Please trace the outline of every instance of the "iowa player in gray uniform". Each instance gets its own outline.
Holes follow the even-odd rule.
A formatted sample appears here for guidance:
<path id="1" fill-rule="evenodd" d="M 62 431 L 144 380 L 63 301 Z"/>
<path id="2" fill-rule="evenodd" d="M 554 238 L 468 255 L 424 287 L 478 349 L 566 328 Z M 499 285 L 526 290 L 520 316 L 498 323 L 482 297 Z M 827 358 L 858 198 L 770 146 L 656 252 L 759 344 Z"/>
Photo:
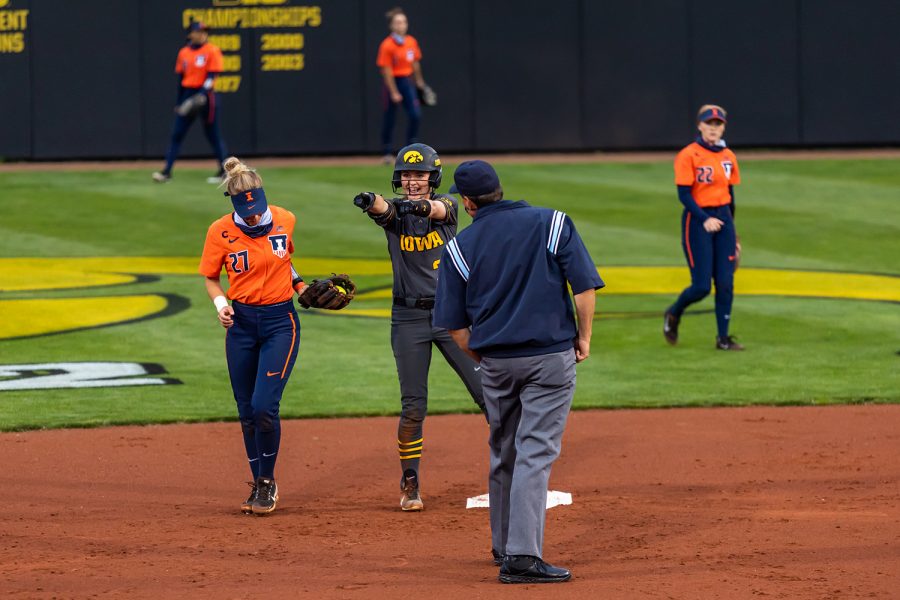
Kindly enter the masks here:
<path id="1" fill-rule="evenodd" d="M 427 410 L 427 385 L 433 343 L 457 373 L 481 410 L 485 411 L 479 366 L 455 344 L 446 330 L 433 327 L 432 320 L 438 269 L 443 246 L 456 236 L 458 201 L 452 197 L 434 194 L 441 182 L 442 170 L 439 156 L 432 147 L 417 143 L 403 147 L 396 157 L 392 180 L 393 189 L 401 198 L 388 200 L 372 192 L 359 193 L 353 203 L 385 230 L 393 271 L 393 303 L 391 329 L 391 343 L 397 367 L 401 392 L 401 413 L 398 431 L 398 446 L 401 468 L 401 509 L 405 511 L 423 510 L 423 504 L 419 491 L 419 465 L 424 443 L 423 424 Z"/>

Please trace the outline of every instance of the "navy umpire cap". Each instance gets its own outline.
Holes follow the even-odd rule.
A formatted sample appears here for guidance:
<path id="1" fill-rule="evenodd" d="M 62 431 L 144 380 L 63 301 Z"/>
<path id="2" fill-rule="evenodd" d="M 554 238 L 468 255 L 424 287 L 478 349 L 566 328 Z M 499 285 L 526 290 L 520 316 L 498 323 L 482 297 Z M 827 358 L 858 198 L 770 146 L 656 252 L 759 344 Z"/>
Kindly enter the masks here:
<path id="1" fill-rule="evenodd" d="M 457 193 L 469 197 L 476 197 L 492 193 L 500 187 L 499 177 L 493 167 L 487 162 L 480 160 L 465 161 L 458 166 L 454 174 L 454 183 L 448 192 Z"/>

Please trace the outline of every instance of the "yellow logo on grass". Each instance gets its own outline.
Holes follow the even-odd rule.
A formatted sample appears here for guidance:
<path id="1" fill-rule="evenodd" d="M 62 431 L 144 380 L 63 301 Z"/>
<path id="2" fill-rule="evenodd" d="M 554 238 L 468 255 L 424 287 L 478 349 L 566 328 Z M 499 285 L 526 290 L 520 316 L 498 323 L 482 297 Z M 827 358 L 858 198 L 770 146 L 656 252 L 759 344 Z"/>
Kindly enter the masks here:
<path id="1" fill-rule="evenodd" d="M 0 258 L 0 340 L 44 335 L 119 324 L 155 317 L 162 317 L 187 308 L 187 299 L 157 294 L 117 294 L 117 290 L 147 275 L 170 275 L 192 277 L 202 287 L 197 271 L 197 257 L 105 257 L 101 258 Z M 900 302 L 900 277 L 890 275 L 784 270 L 741 267 L 736 276 L 735 293 L 741 296 L 778 296 Z M 341 311 L 311 311 L 305 314 L 390 318 L 392 293 L 389 281 L 392 273 L 390 261 L 379 259 L 300 258 L 294 262 L 301 274 L 313 276 L 342 271 L 361 278 L 380 277 L 385 284 L 362 288 L 351 306 Z M 649 267 L 613 266 L 599 269 L 607 285 L 602 295 L 675 295 L 689 284 L 689 273 L 683 266 Z M 111 292 L 102 296 L 52 297 L 57 291 L 107 287 Z M 17 293 L 17 299 L 3 298 L 6 293 Z M 412 238 L 410 242 L 415 248 L 420 241 Z"/>
<path id="2" fill-rule="evenodd" d="M 404 154 L 403 161 L 409 164 L 414 164 L 423 162 L 424 158 L 420 152 L 414 150 L 410 150 Z"/>

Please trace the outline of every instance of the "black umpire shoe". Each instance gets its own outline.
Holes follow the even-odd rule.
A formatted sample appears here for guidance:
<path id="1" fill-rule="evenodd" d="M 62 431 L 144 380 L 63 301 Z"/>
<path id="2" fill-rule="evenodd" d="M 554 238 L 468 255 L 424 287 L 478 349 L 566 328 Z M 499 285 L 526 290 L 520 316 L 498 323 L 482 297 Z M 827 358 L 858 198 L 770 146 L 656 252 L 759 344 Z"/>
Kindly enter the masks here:
<path id="1" fill-rule="evenodd" d="M 670 345 L 676 345 L 678 340 L 678 330 L 680 319 L 673 314 L 667 311 L 664 315 L 664 322 L 663 333 L 666 340 Z"/>
<path id="2" fill-rule="evenodd" d="M 257 492 L 256 500 L 252 504 L 252 513 L 259 515 L 272 513 L 276 507 L 278 499 L 278 489 L 275 480 L 259 477 L 256 482 Z"/>
<path id="3" fill-rule="evenodd" d="M 718 337 L 716 339 L 716 349 L 721 350 L 740 351 L 744 350 L 744 346 L 736 342 L 735 337 L 728 335 L 730 336 Z"/>
<path id="4" fill-rule="evenodd" d="M 491 551 L 492 556 L 494 565 L 499 566 L 503 565 L 503 560 L 504 556 L 496 550 L 492 548 Z"/>
<path id="5" fill-rule="evenodd" d="M 250 487 L 251 485 L 251 492 L 249 496 L 246 501 L 242 503 L 241 507 L 241 511 L 246 514 L 252 514 L 252 506 L 257 498 L 258 494 L 258 487 L 255 481 L 253 482 L 247 482 Z"/>
<path id="6" fill-rule="evenodd" d="M 504 583 L 556 583 L 568 581 L 571 577 L 571 573 L 566 569 L 555 567 L 534 556 L 520 555 L 505 555 L 503 559 L 503 563 L 499 572 L 499 580 Z"/>

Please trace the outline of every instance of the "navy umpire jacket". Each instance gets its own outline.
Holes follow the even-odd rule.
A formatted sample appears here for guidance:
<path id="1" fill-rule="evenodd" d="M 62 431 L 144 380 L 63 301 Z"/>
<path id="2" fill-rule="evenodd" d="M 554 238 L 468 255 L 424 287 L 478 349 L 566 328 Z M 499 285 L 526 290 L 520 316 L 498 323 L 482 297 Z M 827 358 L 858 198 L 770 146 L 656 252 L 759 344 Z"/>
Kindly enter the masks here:
<path id="1" fill-rule="evenodd" d="M 501 358 L 539 355 L 560 352 L 573 347 L 577 331 L 572 301 L 569 295 L 567 281 L 575 294 L 605 286 L 588 252 L 569 217 L 560 211 L 532 206 L 523 201 L 502 200 L 479 207 L 472 224 L 448 243 L 442 254 L 439 270 L 433 321 L 435 326 L 455 330 L 472 327 L 468 348 L 484 356 Z"/>

